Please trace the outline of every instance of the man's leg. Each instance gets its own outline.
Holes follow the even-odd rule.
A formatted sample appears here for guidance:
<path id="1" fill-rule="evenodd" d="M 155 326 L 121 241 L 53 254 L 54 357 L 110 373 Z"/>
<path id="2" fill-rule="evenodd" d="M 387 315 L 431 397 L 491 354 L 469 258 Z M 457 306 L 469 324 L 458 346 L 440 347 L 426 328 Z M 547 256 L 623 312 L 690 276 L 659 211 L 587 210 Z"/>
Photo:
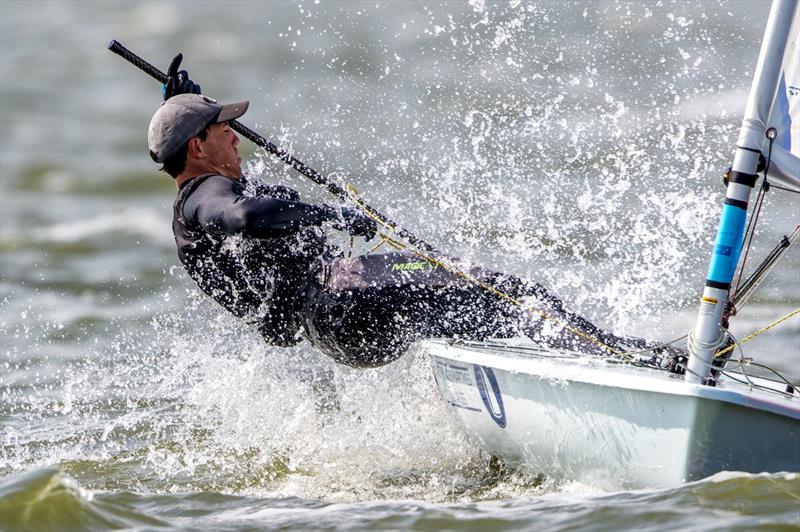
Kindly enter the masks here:
<path id="1" fill-rule="evenodd" d="M 584 317 L 567 309 L 563 302 L 540 285 L 511 275 L 502 274 L 474 267 L 471 271 L 472 276 L 521 303 L 517 308 L 520 332 L 533 340 L 554 348 L 568 349 L 587 354 L 604 355 L 626 352 L 642 352 L 641 356 L 646 359 L 656 356 L 679 355 L 684 353 L 678 349 L 636 337 L 616 335 L 597 326 Z"/>
<path id="2" fill-rule="evenodd" d="M 479 339 L 495 336 L 511 336 L 516 330 L 516 321 L 505 303 L 440 266 L 408 253 L 389 253 L 363 256 L 351 259 L 335 259 L 328 264 L 320 283 L 310 290 L 304 314 L 306 335 L 313 344 L 338 362 L 357 367 L 374 367 L 389 363 L 401 356 L 414 340 L 435 337 L 461 337 Z"/>
<path id="3" fill-rule="evenodd" d="M 566 309 L 562 302 L 538 284 L 524 281 L 516 277 L 474 267 L 467 269 L 468 277 L 493 288 L 488 290 L 439 265 L 425 261 L 409 253 L 390 253 L 363 256 L 351 259 L 335 259 L 328 266 L 325 278 L 306 306 L 306 329 L 312 342 L 339 362 L 358 367 L 372 367 L 389 363 L 403 354 L 410 343 L 421 338 L 446 337 L 476 340 L 523 335 L 552 347 L 570 349 L 589 354 L 608 355 L 614 353 L 604 345 L 618 351 L 643 350 L 657 345 L 638 338 L 617 336 L 596 326 L 581 316 Z M 523 300 L 523 308 L 498 295 L 497 290 L 514 300 Z"/>

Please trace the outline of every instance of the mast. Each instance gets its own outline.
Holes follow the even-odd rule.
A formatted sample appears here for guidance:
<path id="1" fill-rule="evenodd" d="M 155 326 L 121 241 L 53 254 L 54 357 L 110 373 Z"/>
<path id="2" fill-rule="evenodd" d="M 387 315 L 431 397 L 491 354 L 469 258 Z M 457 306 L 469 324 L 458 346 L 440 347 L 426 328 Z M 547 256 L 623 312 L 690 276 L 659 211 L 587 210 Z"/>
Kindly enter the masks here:
<path id="1" fill-rule="evenodd" d="M 765 136 L 766 126 L 780 81 L 784 55 L 798 4 L 798 0 L 773 0 L 738 140 L 713 251 L 706 279 L 697 319 L 689 339 L 689 358 L 686 375 L 687 382 L 706 383 L 715 353 L 723 343 L 725 330 L 722 320 L 743 242 L 749 197 L 757 181 L 756 170 Z"/>

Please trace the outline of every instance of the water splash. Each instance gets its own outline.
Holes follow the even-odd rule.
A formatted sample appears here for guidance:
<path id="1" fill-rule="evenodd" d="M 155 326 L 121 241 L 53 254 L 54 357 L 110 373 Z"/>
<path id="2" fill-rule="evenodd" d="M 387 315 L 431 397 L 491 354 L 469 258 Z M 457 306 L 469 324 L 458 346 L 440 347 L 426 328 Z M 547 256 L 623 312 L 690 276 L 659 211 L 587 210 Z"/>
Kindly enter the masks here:
<path id="1" fill-rule="evenodd" d="M 536 4 L 474 1 L 469 4 L 287 4 L 255 17 L 252 4 L 199 3 L 180 25 L 188 60 L 208 91 L 226 100 L 247 95 L 254 102 L 247 116 L 266 135 L 341 182 L 354 182 L 372 204 L 453 254 L 543 282 L 585 315 L 623 332 L 637 334 L 684 309 L 702 282 L 712 208 L 722 190 L 711 187 L 728 161 L 750 73 L 742 68 L 761 19 L 728 15 L 751 10 L 751 6 L 704 4 L 634 5 L 622 3 Z M 25 47 L 19 29 L 74 52 L 92 32 L 58 32 L 9 4 L 4 13 L 4 63 L 12 73 L 38 68 L 39 89 L 56 88 L 87 96 L 35 116 L 29 109 L 62 100 L 31 90 L 26 75 L 4 76 L 5 114 L 4 126 L 16 133 L 3 144 L 2 305 L 3 366 L 0 375 L 0 474 L 6 475 L 56 464 L 89 488 L 163 493 L 209 488 L 228 493 L 276 493 L 332 500 L 412 497 L 429 501 L 512 497 L 553 490 L 530 477 L 491 472 L 486 459 L 449 421 L 435 395 L 427 362 L 413 353 L 390 367 L 364 372 L 337 367 L 309 348 L 272 349 L 197 293 L 188 279 L 167 273 L 175 261 L 169 237 L 167 188 L 115 174 L 148 164 L 142 143 L 144 113 L 157 105 L 157 86 L 149 103 L 121 109 L 120 101 L 137 102 L 149 87 L 121 74 L 110 92 L 106 83 L 75 87 L 65 58 Z M 175 9 L 157 8 L 170 17 L 152 18 L 136 3 L 123 5 L 134 24 L 124 30 L 144 43 L 148 58 L 165 53 L 150 37 L 164 32 Z M 258 152 L 247 161 L 249 172 L 301 189 L 309 201 L 332 201 L 275 161 Z M 92 5 L 93 17 L 81 16 L 82 4 L 62 4 L 55 20 L 120 22 L 119 5 Z M 340 409 L 322 413 L 317 406 L 318 381 L 335 383 Z M 191 33 L 196 21 L 222 17 L 231 33 Z M 118 119 L 99 135 L 84 121 L 100 109 Z M 38 181 L 21 170 L 50 156 L 59 162 Z M 43 153 L 40 139 L 51 137 L 56 120 L 72 128 Z M 85 175 L 85 159 L 104 169 L 103 187 Z M 756 315 L 764 320 L 789 297 L 783 291 Z M 778 344 L 798 341 L 796 326 Z M 41 192 L 48 192 L 49 209 L 41 210 Z M 570 516 L 579 509 L 563 504 Z"/>

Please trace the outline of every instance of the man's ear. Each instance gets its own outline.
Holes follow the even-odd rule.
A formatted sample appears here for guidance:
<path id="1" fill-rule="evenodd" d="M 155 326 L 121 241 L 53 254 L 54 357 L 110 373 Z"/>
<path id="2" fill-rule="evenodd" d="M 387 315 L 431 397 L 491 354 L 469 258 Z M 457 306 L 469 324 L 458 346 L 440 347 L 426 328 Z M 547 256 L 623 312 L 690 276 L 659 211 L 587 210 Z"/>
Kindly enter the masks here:
<path id="1" fill-rule="evenodd" d="M 187 155 L 197 159 L 205 158 L 205 154 L 202 145 L 201 139 L 197 136 L 190 139 L 187 144 Z"/>

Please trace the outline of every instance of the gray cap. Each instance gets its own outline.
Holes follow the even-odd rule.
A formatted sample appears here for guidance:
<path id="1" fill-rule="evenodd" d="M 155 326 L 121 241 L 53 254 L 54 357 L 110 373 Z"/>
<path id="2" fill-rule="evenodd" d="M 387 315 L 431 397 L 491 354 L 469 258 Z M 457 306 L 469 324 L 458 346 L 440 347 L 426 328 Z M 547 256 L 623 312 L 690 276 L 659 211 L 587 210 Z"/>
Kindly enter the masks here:
<path id="1" fill-rule="evenodd" d="M 148 136 L 148 142 L 151 158 L 158 163 L 162 163 L 180 147 L 210 124 L 224 122 L 238 118 L 245 113 L 249 105 L 248 101 L 224 105 L 207 96 L 195 94 L 179 94 L 165 101 L 152 117 L 149 127 Z"/>

